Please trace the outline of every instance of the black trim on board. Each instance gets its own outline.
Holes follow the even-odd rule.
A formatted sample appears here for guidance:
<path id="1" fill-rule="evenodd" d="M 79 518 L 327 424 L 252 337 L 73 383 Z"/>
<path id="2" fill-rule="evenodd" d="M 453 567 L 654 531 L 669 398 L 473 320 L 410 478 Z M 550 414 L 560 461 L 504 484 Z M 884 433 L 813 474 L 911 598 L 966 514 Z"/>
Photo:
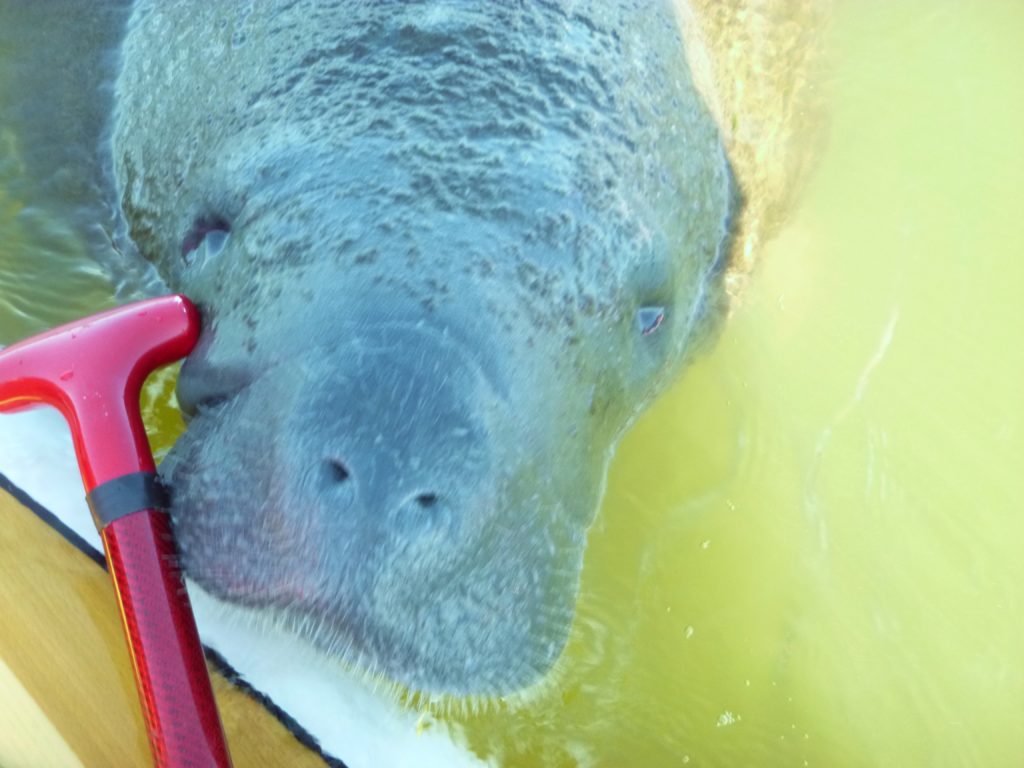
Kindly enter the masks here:
<path id="1" fill-rule="evenodd" d="M 318 754 L 330 768 L 348 768 L 344 762 L 324 753 L 315 737 L 307 731 L 290 715 L 276 704 L 271 698 L 248 683 L 229 663 L 220 653 L 204 645 L 207 660 L 224 676 L 227 681 L 254 699 L 266 709 L 284 725 L 301 744 Z"/>
<path id="2" fill-rule="evenodd" d="M 56 515 L 44 507 L 14 483 L 0 471 L 0 489 L 8 493 L 24 506 L 30 510 L 45 523 L 61 535 L 65 540 L 100 566 L 106 571 L 107 567 L 103 553 L 94 548 L 91 544 L 66 524 Z"/>
<path id="3" fill-rule="evenodd" d="M 268 696 L 251 685 L 240 675 L 220 653 L 204 645 L 204 650 L 207 660 L 232 684 L 258 703 L 282 724 L 300 744 L 319 756 L 329 768 L 349 768 L 342 760 L 325 753 L 316 738 Z M 31 511 L 43 522 L 52 528 L 79 551 L 105 570 L 107 566 L 103 555 L 52 512 L 44 507 L 0 472 L 0 490 L 6 492 Z"/>

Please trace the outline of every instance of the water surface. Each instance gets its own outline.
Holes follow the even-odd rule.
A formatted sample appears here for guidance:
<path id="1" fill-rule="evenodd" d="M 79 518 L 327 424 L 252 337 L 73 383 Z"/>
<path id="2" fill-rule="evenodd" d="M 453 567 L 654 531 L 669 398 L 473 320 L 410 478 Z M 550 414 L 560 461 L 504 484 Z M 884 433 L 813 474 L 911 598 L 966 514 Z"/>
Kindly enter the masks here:
<path id="1" fill-rule="evenodd" d="M 823 82 L 828 126 L 814 172 L 772 238 L 761 238 L 748 258 L 754 264 L 719 340 L 629 432 L 613 464 L 604 506 L 589 537 L 577 623 L 557 680 L 527 701 L 454 704 L 450 713 L 475 749 L 513 766 L 632 765 L 1020 765 L 1024 760 L 1024 659 L 1024 575 L 1021 467 L 1024 463 L 1024 226 L 1020 212 L 1024 125 L 1024 6 L 1012 3 L 861 0 L 836 4 L 827 35 L 828 76 Z M 68 210 L 25 191 L 24 137 L 5 124 L 0 109 L 0 344 L 117 302 L 118 281 L 88 256 L 94 247 Z M 179 429 L 166 373 L 148 393 L 147 413 L 158 451 L 165 452 Z M 762 167 L 803 157 L 805 148 L 758 140 L 756 119 L 743 124 L 751 147 L 771 147 Z M 12 86 L 0 65 L 0 105 Z"/>

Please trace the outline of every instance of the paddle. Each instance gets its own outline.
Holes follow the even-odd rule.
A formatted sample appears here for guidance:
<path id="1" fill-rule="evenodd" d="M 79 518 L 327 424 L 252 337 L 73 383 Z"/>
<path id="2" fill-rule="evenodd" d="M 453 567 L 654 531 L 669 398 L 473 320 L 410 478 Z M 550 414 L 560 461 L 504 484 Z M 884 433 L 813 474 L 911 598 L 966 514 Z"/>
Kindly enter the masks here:
<path id="1" fill-rule="evenodd" d="M 186 297 L 174 295 L 129 304 L 44 333 L 0 350 L 0 412 L 46 404 L 57 408 L 69 422 L 87 498 L 103 542 L 121 613 L 155 765 L 170 768 L 231 765 L 190 603 L 178 565 L 164 498 L 139 410 L 139 391 L 150 371 L 188 355 L 199 333 L 198 313 Z"/>

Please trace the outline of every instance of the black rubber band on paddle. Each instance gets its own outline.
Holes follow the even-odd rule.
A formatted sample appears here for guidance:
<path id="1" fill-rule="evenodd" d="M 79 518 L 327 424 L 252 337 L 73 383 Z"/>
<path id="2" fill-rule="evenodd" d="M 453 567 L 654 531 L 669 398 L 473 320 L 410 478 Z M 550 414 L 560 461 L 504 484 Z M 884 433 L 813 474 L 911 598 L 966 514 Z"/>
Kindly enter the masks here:
<path id="1" fill-rule="evenodd" d="M 151 472 L 138 472 L 121 476 L 95 487 L 86 497 L 94 521 L 98 530 L 127 515 L 140 511 L 150 509 L 166 510 L 169 505 L 168 491 L 156 474 Z"/>

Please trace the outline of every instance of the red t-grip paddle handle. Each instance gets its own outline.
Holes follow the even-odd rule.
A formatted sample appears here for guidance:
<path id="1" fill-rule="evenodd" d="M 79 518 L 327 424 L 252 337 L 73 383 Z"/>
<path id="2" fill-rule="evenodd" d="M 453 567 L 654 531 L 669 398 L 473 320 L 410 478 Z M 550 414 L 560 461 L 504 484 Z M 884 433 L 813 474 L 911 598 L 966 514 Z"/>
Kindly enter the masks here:
<path id="1" fill-rule="evenodd" d="M 44 333 L 0 351 L 0 410 L 13 410 L 41 403 L 59 408 L 70 425 L 86 494 L 123 484 L 116 481 L 151 478 L 156 469 L 139 410 L 140 388 L 153 369 L 188 355 L 198 338 L 199 322 L 195 307 L 183 296 L 167 296 L 120 307 Z M 120 608 L 155 764 L 169 768 L 230 766 L 230 760 L 188 597 L 178 565 L 167 514 L 157 508 L 127 509 L 126 513 L 108 521 L 97 519 Z"/>

